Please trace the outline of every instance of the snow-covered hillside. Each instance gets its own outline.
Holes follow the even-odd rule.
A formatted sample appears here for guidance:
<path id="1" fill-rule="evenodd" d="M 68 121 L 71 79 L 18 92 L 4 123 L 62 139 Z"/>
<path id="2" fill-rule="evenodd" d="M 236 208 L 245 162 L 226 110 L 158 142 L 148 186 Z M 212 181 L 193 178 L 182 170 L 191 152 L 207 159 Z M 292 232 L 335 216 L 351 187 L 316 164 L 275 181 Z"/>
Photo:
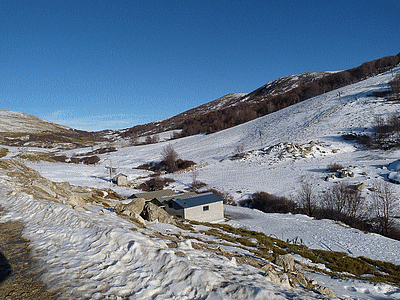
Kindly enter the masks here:
<path id="1" fill-rule="evenodd" d="M 0 110 L 0 132 L 8 132 L 33 133 L 37 133 L 47 131 L 55 131 L 57 132 L 61 130 L 73 130 L 67 127 L 50 122 L 28 114 L 21 112 Z"/>
<path id="2" fill-rule="evenodd" d="M 102 160 L 109 159 L 118 170 L 133 179 L 139 176 L 138 170 L 132 169 L 142 164 L 162 159 L 160 154 L 164 146 L 170 143 L 181 157 L 203 165 L 198 171 L 198 179 L 213 187 L 231 193 L 237 200 L 257 191 L 265 191 L 273 194 L 289 196 L 295 193 L 299 186 L 299 181 L 306 177 L 316 180 L 320 191 L 332 185 L 336 181 L 324 182 L 326 166 L 332 162 L 337 162 L 354 170 L 355 176 L 350 182 L 364 182 L 368 185 L 375 179 L 384 177 L 388 171 L 382 167 L 398 158 L 398 151 L 386 151 L 366 150 L 359 147 L 354 143 L 343 140 L 342 133 L 370 133 L 374 115 L 388 115 L 400 111 L 400 103 L 388 103 L 384 99 L 370 96 L 373 92 L 387 89 L 387 83 L 393 77 L 393 73 L 388 72 L 335 91 L 310 99 L 277 112 L 235 127 L 209 135 L 197 135 L 167 142 L 141 146 L 120 148 L 118 152 L 103 155 Z M 65 180 L 65 172 L 70 172 L 72 181 L 78 181 L 90 185 L 106 185 L 105 181 L 97 180 L 106 174 L 104 166 L 90 167 L 78 166 L 80 172 L 76 171 L 76 166 L 64 166 L 60 168 L 54 164 L 42 163 L 39 167 L 44 175 L 56 181 Z M 181 189 L 191 184 L 191 172 L 171 175 L 177 181 L 176 188 Z M 244 145 L 244 151 L 248 153 L 244 159 L 236 160 L 230 159 L 238 145 Z M 67 152 L 68 155 L 88 152 L 89 148 Z M 303 152 L 296 155 L 292 150 L 301 148 Z M 38 168 L 34 163 L 31 167 Z M 400 72 L 398 67 L 394 72 Z"/>
<path id="3" fill-rule="evenodd" d="M 133 168 L 145 163 L 160 160 L 162 149 L 170 143 L 182 158 L 195 161 L 200 167 L 196 170 L 198 178 L 210 187 L 228 192 L 238 201 L 257 191 L 265 191 L 273 194 L 290 196 L 295 194 L 302 179 L 308 178 L 317 183 L 317 192 L 327 189 L 340 180 L 369 185 L 375 180 L 382 180 L 389 171 L 384 166 L 398 159 L 400 150 L 384 151 L 362 149 L 354 143 L 342 139 L 342 133 L 370 132 L 373 116 L 398 112 L 400 104 L 387 102 L 383 99 L 371 96 L 372 92 L 385 90 L 393 75 L 389 72 L 308 100 L 242 125 L 209 135 L 198 135 L 150 145 L 131 147 L 119 147 L 118 151 L 100 155 L 102 164 L 90 166 L 44 162 L 26 164 L 40 172 L 45 177 L 56 182 L 68 181 L 72 184 L 102 188 L 110 187 L 105 166 L 111 165 L 132 180 L 142 181 L 150 172 Z M 35 255 L 43 261 L 44 280 L 65 298 L 76 297 L 95 299 L 116 299 L 117 297 L 135 299 L 312 299 L 323 296 L 299 289 L 289 291 L 273 284 L 260 274 L 259 270 L 192 247 L 190 238 L 179 243 L 177 248 L 169 248 L 165 240 L 158 237 L 156 233 L 175 233 L 179 230 L 170 225 L 151 224 L 145 229 L 140 229 L 110 213 L 104 213 L 96 205 L 85 211 L 75 210 L 60 204 L 40 201 L 18 192 L 6 197 L 0 197 L 0 204 L 9 210 L 1 217 L 1 221 L 21 219 L 26 223 L 25 235 L 32 240 Z M 239 207 L 226 207 L 226 213 L 231 217 L 227 224 L 259 231 L 281 239 L 301 239 L 309 248 L 342 251 L 351 256 L 362 256 L 400 264 L 400 242 L 338 225 L 326 220 L 314 220 L 305 216 L 268 214 Z M 364 282 L 340 280 L 324 275 L 308 274 L 313 278 L 330 288 L 342 299 L 400 299 L 399 287 L 384 284 L 372 285 Z M 324 181 L 326 165 L 335 161 L 352 170 L 354 177 Z M 178 174 L 166 175 L 176 179 L 171 188 L 182 191 L 192 183 L 192 171 Z M 2 177 L 0 184 L 3 196 L 15 188 L 8 178 Z M 242 144 L 246 153 L 243 159 L 230 160 L 236 148 Z M 116 191 L 125 196 L 132 194 L 134 189 L 112 186 Z M 91 148 L 63 152 L 68 156 L 89 152 Z M 11 148 L 7 158 L 16 154 L 18 150 Z M 396 190 L 400 196 L 400 186 L 394 185 Z M 400 72 L 400 66 L 393 71 Z M 365 188 L 363 194 L 368 196 Z"/>

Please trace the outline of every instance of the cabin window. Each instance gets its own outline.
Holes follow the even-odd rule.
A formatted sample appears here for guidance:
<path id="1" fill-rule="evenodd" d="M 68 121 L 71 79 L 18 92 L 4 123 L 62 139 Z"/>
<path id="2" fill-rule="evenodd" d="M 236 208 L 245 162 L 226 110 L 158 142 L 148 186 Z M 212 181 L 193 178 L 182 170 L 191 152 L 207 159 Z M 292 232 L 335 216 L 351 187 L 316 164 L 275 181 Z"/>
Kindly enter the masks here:
<path id="1" fill-rule="evenodd" d="M 208 206 L 203 206 L 203 211 L 209 211 L 209 206 L 207 205 Z"/>

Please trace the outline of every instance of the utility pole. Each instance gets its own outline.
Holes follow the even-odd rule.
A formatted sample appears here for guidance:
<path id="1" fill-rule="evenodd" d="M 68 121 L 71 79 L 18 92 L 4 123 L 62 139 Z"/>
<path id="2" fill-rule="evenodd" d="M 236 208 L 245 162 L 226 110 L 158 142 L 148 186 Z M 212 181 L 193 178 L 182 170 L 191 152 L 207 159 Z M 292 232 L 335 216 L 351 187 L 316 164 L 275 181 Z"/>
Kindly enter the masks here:
<path id="1" fill-rule="evenodd" d="M 115 171 L 117 169 L 112 167 L 112 162 L 110 158 L 107 158 L 105 161 L 109 160 L 110 164 L 108 167 L 106 164 L 105 168 L 108 169 L 109 169 L 110 182 L 112 182 L 113 175 L 113 171 L 114 173 Z"/>

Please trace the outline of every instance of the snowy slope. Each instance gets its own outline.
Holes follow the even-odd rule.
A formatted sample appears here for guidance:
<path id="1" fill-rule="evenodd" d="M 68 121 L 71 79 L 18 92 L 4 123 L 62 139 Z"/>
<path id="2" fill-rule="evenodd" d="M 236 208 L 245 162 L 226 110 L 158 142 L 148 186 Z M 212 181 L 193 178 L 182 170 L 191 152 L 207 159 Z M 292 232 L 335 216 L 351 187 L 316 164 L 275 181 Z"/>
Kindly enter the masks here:
<path id="1" fill-rule="evenodd" d="M 192 136 L 163 143 L 134 147 L 120 148 L 119 152 L 103 155 L 103 159 L 110 158 L 117 169 L 132 178 L 137 177 L 137 170 L 131 169 L 141 164 L 161 159 L 160 153 L 166 144 L 171 144 L 182 158 L 192 160 L 199 164 L 207 165 L 199 170 L 199 180 L 206 182 L 209 186 L 227 191 L 239 199 L 257 191 L 266 191 L 274 194 L 290 196 L 295 193 L 301 179 L 305 177 L 313 178 L 319 185 L 320 191 L 334 184 L 323 181 L 326 175 L 324 171 L 327 165 L 332 162 L 342 163 L 346 167 L 352 166 L 356 176 L 350 181 L 371 183 L 374 179 L 383 177 L 387 172 L 379 167 L 394 161 L 400 151 L 390 151 L 384 152 L 359 149 L 354 143 L 345 141 L 341 138 L 342 133 L 357 132 L 369 132 L 374 115 L 396 113 L 400 108 L 398 103 L 386 104 L 384 99 L 367 96 L 374 91 L 380 91 L 387 88 L 387 83 L 392 77 L 392 73 L 385 73 L 341 89 L 341 96 L 335 91 L 316 97 L 247 123 L 214 134 Z M 285 143 L 296 145 L 306 145 L 313 141 L 322 145 L 320 150 L 313 152 L 305 158 L 291 158 L 283 152 Z M 81 171 L 77 174 L 89 184 L 104 184 L 106 183 L 95 179 L 104 175 L 105 170 L 103 166 L 87 168 L 87 172 Z M 63 180 L 63 171 L 72 168 L 72 174 L 75 166 L 65 166 L 60 174 L 51 164 L 46 164 L 41 166 L 43 174 L 54 180 Z M 246 159 L 232 161 L 230 158 L 238 145 L 244 145 L 246 151 L 252 151 Z M 174 179 L 182 184 L 179 188 L 190 185 L 192 174 L 188 173 L 173 175 Z M 274 150 L 269 154 L 264 154 L 272 146 Z M 75 150 L 66 154 L 79 153 Z M 369 175 L 361 175 L 364 171 Z M 81 152 L 88 151 L 83 148 Z"/>
<path id="2" fill-rule="evenodd" d="M 381 167 L 398 159 L 400 150 L 386 152 L 361 149 L 356 145 L 341 138 L 342 133 L 370 131 L 373 115 L 398 112 L 400 105 L 396 103 L 388 104 L 382 99 L 368 96 L 374 91 L 385 90 L 393 74 L 385 73 L 342 89 L 322 95 L 242 125 L 209 135 L 199 135 L 156 144 L 133 147 L 120 147 L 117 152 L 100 155 L 104 164 L 95 166 L 69 165 L 44 162 L 27 164 L 49 179 L 57 182 L 68 181 L 74 184 L 97 187 L 109 187 L 105 165 L 110 163 L 131 180 L 148 175 L 147 171 L 132 169 L 138 165 L 161 159 L 160 154 L 164 146 L 170 143 L 183 159 L 190 159 L 203 166 L 198 169 L 198 179 L 215 188 L 229 192 L 237 201 L 258 190 L 286 196 L 294 195 L 304 177 L 312 178 L 317 184 L 320 191 L 332 186 L 336 181 L 324 182 L 325 168 L 330 162 L 337 162 L 352 169 L 356 176 L 347 180 L 352 183 L 363 182 L 370 185 L 374 180 L 380 180 L 391 171 Z M 96 299 L 104 295 L 128 296 L 132 299 L 272 299 L 276 298 L 311 299 L 319 296 L 301 291 L 286 291 L 263 278 L 256 269 L 191 248 L 188 239 L 174 249 L 168 248 L 164 240 L 147 236 L 148 231 L 130 230 L 133 226 L 111 214 L 105 215 L 94 207 L 90 212 L 78 211 L 57 204 L 38 201 L 17 193 L 8 198 L 0 197 L 0 204 L 10 210 L 1 220 L 21 218 L 27 223 L 25 233 L 33 242 L 36 255 L 42 259 L 46 270 L 45 277 L 52 287 L 63 281 L 70 294 L 65 294 L 65 290 L 57 291 L 67 297 L 81 296 Z M 227 207 L 226 211 L 232 218 L 228 223 L 232 225 L 257 230 L 284 240 L 298 238 L 311 248 L 342 251 L 354 256 L 364 255 L 371 258 L 400 263 L 400 242 L 337 225 L 327 220 L 313 220 L 304 216 L 267 214 L 238 207 Z M 340 298 L 359 299 L 400 299 L 400 289 L 386 285 L 371 286 L 365 283 L 340 281 L 321 276 L 316 279 L 332 289 Z M 170 175 L 176 180 L 172 187 L 177 190 L 182 190 L 191 184 L 191 172 Z M 239 161 L 230 159 L 237 145 L 244 145 L 247 156 Z M 4 177 L 0 184 L 3 196 L 12 186 Z M 310 145 L 310 150 L 303 158 L 288 149 L 305 149 Z M 133 189 L 115 187 L 116 191 L 127 196 L 133 193 Z M 84 153 L 90 148 L 64 152 L 68 155 Z M 177 252 L 185 252 L 184 258 Z"/>
<path id="3" fill-rule="evenodd" d="M 28 114 L 21 112 L 0 110 L 0 132 L 14 132 L 33 133 L 37 133 L 47 131 L 57 131 L 73 130 L 67 127 L 50 122 Z"/>
<path id="4" fill-rule="evenodd" d="M 34 255 L 43 269 L 42 279 L 59 299 L 275 299 L 295 298 L 300 299 L 317 299 L 318 295 L 303 291 L 289 291 L 272 283 L 262 275 L 259 269 L 245 265 L 240 265 L 223 257 L 207 252 L 193 249 L 190 240 L 181 241 L 176 248 L 168 248 L 166 240 L 151 237 L 153 231 L 139 228 L 132 224 L 123 220 L 113 213 L 104 214 L 96 207 L 89 207 L 89 211 L 73 209 L 69 206 L 47 201 L 35 200 L 29 195 L 14 192 L 13 196 L 0 196 L 0 205 L 9 211 L 0 216 L 0 222 L 11 220 L 23 220 L 25 226 L 24 235 L 32 241 Z M 3 177 L 0 181 L 0 194 L 5 195 L 18 188 Z"/>

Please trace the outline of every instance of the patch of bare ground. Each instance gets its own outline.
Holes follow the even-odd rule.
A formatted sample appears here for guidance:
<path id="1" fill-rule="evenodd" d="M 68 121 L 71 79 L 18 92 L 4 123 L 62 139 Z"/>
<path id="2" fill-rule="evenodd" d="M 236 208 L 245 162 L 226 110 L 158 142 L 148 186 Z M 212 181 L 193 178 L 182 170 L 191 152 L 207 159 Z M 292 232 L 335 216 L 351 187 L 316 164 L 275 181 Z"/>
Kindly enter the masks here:
<path id="1" fill-rule="evenodd" d="M 33 261 L 30 255 L 29 241 L 22 237 L 23 224 L 19 222 L 8 222 L 4 223 L 0 223 L 0 299 L 10 300 L 14 299 L 45 300 L 54 298 L 50 292 L 46 290 L 45 285 L 38 279 L 39 275 L 35 271 L 33 267 Z"/>

